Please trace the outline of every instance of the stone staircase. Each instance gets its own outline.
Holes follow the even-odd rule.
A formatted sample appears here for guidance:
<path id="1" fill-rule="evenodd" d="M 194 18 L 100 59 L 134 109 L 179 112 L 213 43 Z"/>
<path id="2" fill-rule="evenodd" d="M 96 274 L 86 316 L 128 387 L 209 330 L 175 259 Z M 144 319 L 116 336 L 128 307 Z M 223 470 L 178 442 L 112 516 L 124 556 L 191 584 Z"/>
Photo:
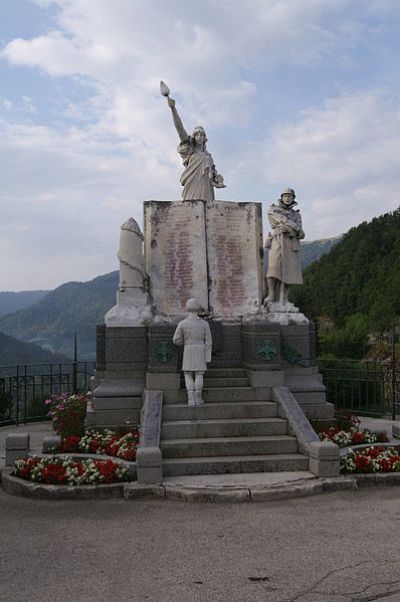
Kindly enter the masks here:
<path id="1" fill-rule="evenodd" d="M 275 402 L 258 399 L 255 391 L 250 385 L 245 370 L 237 368 L 229 369 L 214 369 L 207 370 L 204 382 L 203 397 L 206 403 L 200 407 L 188 407 L 186 400 L 186 392 L 183 385 L 173 402 L 164 403 L 162 416 L 161 445 L 164 476 L 178 476 L 185 475 L 308 470 L 308 458 L 299 453 L 296 438 L 288 434 L 287 420 L 278 417 L 278 406 Z"/>

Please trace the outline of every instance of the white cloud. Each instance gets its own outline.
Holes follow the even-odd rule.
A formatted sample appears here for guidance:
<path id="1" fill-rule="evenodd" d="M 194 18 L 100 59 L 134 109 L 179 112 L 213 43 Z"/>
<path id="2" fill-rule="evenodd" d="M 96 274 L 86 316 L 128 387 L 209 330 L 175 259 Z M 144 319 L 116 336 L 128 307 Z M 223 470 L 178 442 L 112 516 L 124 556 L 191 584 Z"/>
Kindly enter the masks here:
<path id="1" fill-rule="evenodd" d="M 52 20 L 41 33 L 30 39 L 14 38 L 0 52 L 11 68 L 26 66 L 54 84 L 55 98 L 49 100 L 54 113 L 41 122 L 43 109 L 29 88 L 18 100 L 2 99 L 3 119 L 0 123 L 0 204 L 2 208 L 1 245 L 10 252 L 0 254 L 0 288 L 24 288 L 39 286 L 38 276 L 28 269 L 23 284 L 18 273 L 30 262 L 43 268 L 43 280 L 52 273 L 52 284 L 74 278 L 83 278 L 113 269 L 119 224 L 131 215 L 141 222 L 142 201 L 150 198 L 171 199 L 179 197 L 180 160 L 176 152 L 177 139 L 169 111 L 157 88 L 162 77 L 171 87 L 188 131 L 199 122 L 207 127 L 210 149 L 229 187 L 221 198 L 258 200 L 286 185 L 297 187 L 311 238 L 341 233 L 351 225 L 393 207 L 392 185 L 398 188 L 397 165 L 399 130 L 396 103 L 377 91 L 349 92 L 306 110 L 294 112 L 291 122 L 278 123 L 273 131 L 260 101 L 260 87 L 268 88 L 269 77 L 288 65 L 293 68 L 351 64 L 352 51 L 377 23 L 371 21 L 372 10 L 396 18 L 396 2 L 376 0 L 355 10 L 353 0 L 253 0 L 246 2 L 227 0 L 170 0 L 166 2 L 154 0 L 34 0 L 44 11 L 51 6 Z M 57 91 L 57 81 L 76 85 L 72 94 Z M 279 105 L 272 88 L 267 94 Z M 240 128 L 240 138 L 231 134 Z"/>
<path id="2" fill-rule="evenodd" d="M 4 98 L 0 100 L 0 103 L 1 107 L 7 111 L 9 111 L 12 109 L 13 105 L 12 100 L 11 102 L 8 98 Z"/>
<path id="3" fill-rule="evenodd" d="M 266 143 L 265 162 L 265 179 L 271 182 L 286 182 L 299 190 L 306 203 L 306 214 L 314 230 L 313 238 L 340 234 L 353 226 L 378 214 L 393 210 L 399 206 L 400 199 L 396 192 L 400 187 L 400 174 L 398 166 L 400 151 L 400 114 L 397 101 L 387 94 L 375 91 L 364 91 L 325 101 L 325 107 L 307 111 L 299 121 L 275 127 L 274 138 Z"/>

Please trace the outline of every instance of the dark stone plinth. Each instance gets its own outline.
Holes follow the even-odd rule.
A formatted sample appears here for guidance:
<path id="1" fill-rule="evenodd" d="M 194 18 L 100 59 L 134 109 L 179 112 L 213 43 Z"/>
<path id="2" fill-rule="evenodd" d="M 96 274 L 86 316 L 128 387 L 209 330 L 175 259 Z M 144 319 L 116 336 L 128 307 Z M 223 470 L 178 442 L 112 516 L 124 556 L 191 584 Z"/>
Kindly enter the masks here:
<path id="1" fill-rule="evenodd" d="M 141 370 L 145 371 L 147 367 L 147 331 L 146 327 L 106 327 L 105 344 L 105 361 L 107 370 L 114 369 L 119 372 L 121 369 L 132 370 Z"/>
<path id="2" fill-rule="evenodd" d="M 242 351 L 241 328 L 240 322 L 231 324 L 220 321 L 216 321 L 210 320 L 210 327 L 213 344 L 212 360 L 208 367 L 213 368 L 229 368 L 242 367 Z"/>
<path id="3" fill-rule="evenodd" d="M 174 324 L 156 324 L 148 327 L 148 349 L 147 368 L 150 373 L 173 373 L 178 371 L 178 363 L 180 352 L 180 348 L 173 344 L 172 340 L 176 327 Z"/>
<path id="4" fill-rule="evenodd" d="M 258 371 L 264 371 L 279 370 L 281 367 L 281 335 L 279 326 L 265 322 L 248 322 L 242 325 L 242 348 L 243 366 L 249 370 Z"/>

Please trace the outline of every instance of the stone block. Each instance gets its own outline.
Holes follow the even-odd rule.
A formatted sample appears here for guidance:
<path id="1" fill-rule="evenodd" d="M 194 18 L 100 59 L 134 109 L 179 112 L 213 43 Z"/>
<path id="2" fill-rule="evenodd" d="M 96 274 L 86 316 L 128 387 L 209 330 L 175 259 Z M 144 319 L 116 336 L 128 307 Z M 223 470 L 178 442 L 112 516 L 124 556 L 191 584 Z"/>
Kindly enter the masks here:
<path id="1" fill-rule="evenodd" d="M 138 397 L 104 397 L 94 398 L 92 402 L 92 408 L 97 411 L 106 410 L 125 410 L 123 409 L 132 410 L 136 409 L 140 410 L 142 406 L 143 401 L 142 396 Z"/>
<path id="2" fill-rule="evenodd" d="M 54 453 L 55 452 L 59 452 L 61 449 L 62 441 L 62 437 L 58 435 L 52 435 L 44 437 L 42 445 L 42 452 L 48 454 Z"/>
<path id="3" fill-rule="evenodd" d="M 106 340 L 106 359 L 107 367 L 109 363 L 125 363 L 127 362 L 145 366 L 147 358 L 147 347 L 145 340 L 139 340 L 132 338 L 115 338 Z"/>
<path id="4" fill-rule="evenodd" d="M 155 485 L 151 484 L 141 483 L 133 482 L 135 483 L 127 483 L 124 488 L 124 495 L 125 499 L 129 500 L 143 498 L 165 498 L 165 488 L 161 485 Z"/>
<path id="5" fill-rule="evenodd" d="M 396 421 L 392 423 L 392 434 L 393 438 L 395 438 L 400 439 L 400 421 Z"/>
<path id="6" fill-rule="evenodd" d="M 181 377 L 180 373 L 152 373 L 148 372 L 146 375 L 146 389 L 153 390 L 160 390 L 162 391 L 167 390 L 172 391 L 176 391 L 180 389 L 180 385 Z"/>
<path id="7" fill-rule="evenodd" d="M 15 433 L 9 433 L 6 438 L 6 450 L 29 450 L 30 442 L 30 434 L 21 432 Z"/>
<path id="8" fill-rule="evenodd" d="M 100 384 L 93 393 L 94 400 L 102 398 L 125 397 L 131 398 L 140 396 L 143 394 L 144 386 L 144 379 L 139 379 L 107 378 L 107 374 Z"/>
<path id="9" fill-rule="evenodd" d="M 106 328 L 105 324 L 98 324 L 96 327 L 96 371 L 102 371 L 106 369 L 106 356 L 105 352 L 106 346 Z"/>
<path id="10" fill-rule="evenodd" d="M 30 443 L 30 435 L 27 433 L 11 433 L 6 436 L 5 452 L 6 450 L 5 465 L 8 466 L 13 466 L 16 460 L 24 459 L 28 457 L 29 453 Z"/>
<path id="11" fill-rule="evenodd" d="M 339 476 L 340 472 L 340 450 L 338 446 L 330 442 L 312 442 L 310 445 L 310 459 L 309 470 L 318 477 L 328 477 Z"/>
<path id="12" fill-rule="evenodd" d="M 139 483 L 155 484 L 162 483 L 163 479 L 162 468 L 162 457 L 160 447 L 141 447 L 139 446 L 136 457 L 137 477 Z"/>
<path id="13" fill-rule="evenodd" d="M 259 322 L 255 323 L 247 322 L 242 326 L 242 349 L 243 365 L 246 369 L 254 371 L 268 371 L 280 369 L 281 364 L 281 346 L 280 327 L 273 324 Z"/>
<path id="14" fill-rule="evenodd" d="M 259 371 L 247 370 L 248 378 L 249 376 L 250 383 L 253 388 L 267 387 L 268 388 L 283 385 L 284 379 L 284 374 L 282 370 L 267 371 Z"/>
<path id="15" fill-rule="evenodd" d="M 242 348 L 241 325 L 239 322 L 233 323 L 220 322 L 216 321 L 210 321 L 210 326 L 213 342 L 212 360 L 210 368 L 225 368 L 242 367 Z"/>
<path id="16" fill-rule="evenodd" d="M 88 428 L 97 427 L 112 428 L 120 426 L 137 426 L 140 422 L 140 409 L 121 409 L 95 410 L 92 408 L 88 408 L 85 422 L 85 426 Z"/>
<path id="17" fill-rule="evenodd" d="M 154 324 L 149 327 L 148 334 L 148 371 L 152 373 L 171 373 L 178 372 L 178 360 L 180 348 L 173 344 L 172 339 L 176 328 L 176 324 Z"/>

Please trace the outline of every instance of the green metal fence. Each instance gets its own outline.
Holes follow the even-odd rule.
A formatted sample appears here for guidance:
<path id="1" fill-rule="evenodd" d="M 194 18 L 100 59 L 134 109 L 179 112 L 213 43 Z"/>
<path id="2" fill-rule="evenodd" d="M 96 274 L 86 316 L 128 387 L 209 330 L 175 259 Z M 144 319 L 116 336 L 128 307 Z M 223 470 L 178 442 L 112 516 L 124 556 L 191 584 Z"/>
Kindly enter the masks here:
<path id="1" fill-rule="evenodd" d="M 327 392 L 327 401 L 331 402 L 338 408 L 362 415 L 381 416 L 390 414 L 393 418 L 400 412 L 400 387 L 399 376 L 396 370 L 396 363 L 391 360 L 385 361 L 371 361 L 344 359 L 335 359 L 319 359 L 318 364 Z"/>
<path id="2" fill-rule="evenodd" d="M 69 364 L 42 364 L 7 366 L 0 367 L 0 426 L 47 420 L 47 408 L 44 401 L 53 395 L 57 395 L 66 392 L 85 392 L 90 389 L 90 378 L 94 371 L 95 362 L 81 362 L 77 361 Z"/>

